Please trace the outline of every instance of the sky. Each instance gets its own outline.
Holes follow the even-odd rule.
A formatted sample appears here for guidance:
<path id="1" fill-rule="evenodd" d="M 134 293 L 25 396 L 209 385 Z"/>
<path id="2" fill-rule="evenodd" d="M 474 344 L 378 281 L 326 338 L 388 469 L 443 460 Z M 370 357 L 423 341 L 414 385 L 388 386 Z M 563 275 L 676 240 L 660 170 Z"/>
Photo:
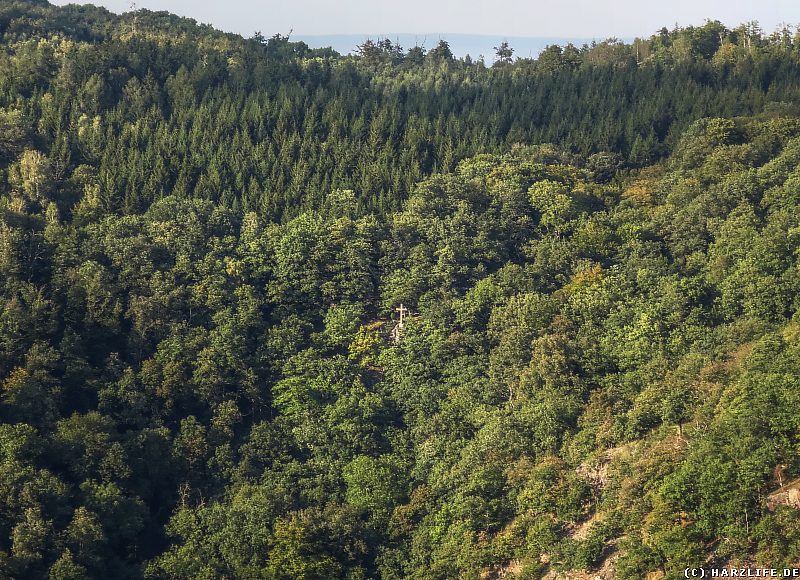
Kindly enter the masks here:
<path id="1" fill-rule="evenodd" d="M 366 0 L 136 0 L 136 7 L 152 10 L 166 10 L 224 30 L 250 36 L 257 30 L 268 36 L 293 30 L 295 35 L 368 34 L 372 35 L 450 33 L 527 37 L 599 38 L 649 36 L 664 26 L 701 24 L 707 19 L 717 19 L 730 27 L 756 19 L 768 33 L 782 23 L 800 24 L 800 0 L 662 0 L 658 2 L 643 0 Z M 118 13 L 130 10 L 131 0 L 96 0 L 95 3 Z M 74 3 L 67 0 L 50 0 L 56 4 Z"/>

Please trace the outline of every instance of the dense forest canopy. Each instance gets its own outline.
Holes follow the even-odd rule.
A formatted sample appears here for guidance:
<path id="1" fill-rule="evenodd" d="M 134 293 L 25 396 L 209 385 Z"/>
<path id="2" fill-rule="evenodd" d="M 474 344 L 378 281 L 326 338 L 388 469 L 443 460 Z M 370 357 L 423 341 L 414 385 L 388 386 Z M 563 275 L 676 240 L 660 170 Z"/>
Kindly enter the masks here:
<path id="1" fill-rule="evenodd" d="M 0 576 L 11 578 L 424 578 L 535 577 L 610 566 L 619 578 L 682 577 L 686 566 L 758 563 L 779 567 L 800 560 L 800 512 L 787 506 L 767 507 L 766 496 L 800 473 L 800 67 L 800 38 L 785 30 L 766 36 L 754 23 L 730 30 L 717 23 L 662 32 L 629 45 L 612 40 L 585 47 L 550 47 L 536 59 L 514 59 L 511 47 L 500 45 L 494 65 L 453 58 L 445 41 L 430 49 L 366 42 L 353 57 L 310 48 L 280 36 L 245 39 L 163 13 L 140 11 L 117 16 L 98 8 L 15 0 L 0 8 Z M 400 304 L 410 310 L 396 342 L 390 339 Z"/>
<path id="2" fill-rule="evenodd" d="M 164 195 L 210 200 L 240 211 L 253 211 L 277 221 L 319 207 L 327 193 L 340 188 L 356 191 L 360 211 L 382 214 L 399 209 L 417 181 L 435 172 L 453 170 L 458 161 L 476 153 L 501 153 L 516 143 L 553 143 L 582 156 L 611 151 L 633 166 L 644 166 L 667 156 L 691 121 L 704 117 L 728 117 L 796 109 L 800 94 L 800 40 L 786 29 L 767 36 L 753 23 L 730 31 L 716 21 L 696 28 L 665 30 L 630 45 L 611 40 L 580 48 L 551 46 L 536 59 L 513 59 L 512 47 L 500 45 L 494 66 L 453 57 L 445 40 L 430 49 L 400 47 L 387 40 L 364 42 L 353 57 L 310 48 L 280 35 L 267 39 L 259 33 L 247 40 L 164 13 L 137 11 L 118 17 L 94 6 L 55 8 L 43 2 L 13 0 L 0 6 L 0 108 L 29 131 L 25 145 L 46 154 L 64 183 L 72 176 L 70 195 L 79 196 L 86 187 L 94 189 L 103 212 L 140 213 Z"/>

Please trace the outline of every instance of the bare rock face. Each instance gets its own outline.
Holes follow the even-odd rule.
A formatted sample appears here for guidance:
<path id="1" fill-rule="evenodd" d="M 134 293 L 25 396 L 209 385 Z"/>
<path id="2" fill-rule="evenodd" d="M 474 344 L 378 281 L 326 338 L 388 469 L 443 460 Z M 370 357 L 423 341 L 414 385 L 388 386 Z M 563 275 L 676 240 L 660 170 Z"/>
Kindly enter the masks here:
<path id="1" fill-rule="evenodd" d="M 598 494 L 603 491 L 608 481 L 609 475 L 609 468 L 614 460 L 633 449 L 632 445 L 628 444 L 608 449 L 604 453 L 590 461 L 584 462 L 576 468 L 576 474 L 586 480 Z"/>
<path id="2" fill-rule="evenodd" d="M 480 576 L 481 580 L 500 580 L 518 575 L 522 570 L 522 566 L 519 560 L 511 560 L 509 563 L 501 565 L 494 566 L 489 569 L 482 572 Z"/>
<path id="3" fill-rule="evenodd" d="M 615 569 L 616 561 L 620 554 L 615 552 L 606 557 L 597 570 L 591 571 L 571 571 L 563 573 L 559 573 L 555 571 L 550 571 L 542 577 L 542 580 L 616 580 L 617 577 Z"/>
<path id="4" fill-rule="evenodd" d="M 766 506 L 770 511 L 774 511 L 779 505 L 787 505 L 796 509 L 800 509 L 800 478 L 788 483 L 768 496 L 766 500 Z"/>

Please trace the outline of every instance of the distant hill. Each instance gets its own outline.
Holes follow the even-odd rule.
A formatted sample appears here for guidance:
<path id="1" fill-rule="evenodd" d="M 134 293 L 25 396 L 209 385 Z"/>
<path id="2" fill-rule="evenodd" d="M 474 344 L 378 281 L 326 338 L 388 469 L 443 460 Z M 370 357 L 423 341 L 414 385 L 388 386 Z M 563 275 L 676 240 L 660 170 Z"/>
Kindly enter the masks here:
<path id="1" fill-rule="evenodd" d="M 546 46 L 554 44 L 565 45 L 569 43 L 579 46 L 601 39 L 557 37 L 507 37 L 488 35 L 437 33 L 420 34 L 404 33 L 389 33 L 380 35 L 357 34 L 310 35 L 293 35 L 292 40 L 303 41 L 312 48 L 330 47 L 342 54 L 352 53 L 355 48 L 369 38 L 375 39 L 388 38 L 406 48 L 419 45 L 429 49 L 435 47 L 440 39 L 447 40 L 455 56 L 463 57 L 468 54 L 474 58 L 483 55 L 488 62 L 493 61 L 494 47 L 504 41 L 509 42 L 517 57 L 536 57 Z"/>

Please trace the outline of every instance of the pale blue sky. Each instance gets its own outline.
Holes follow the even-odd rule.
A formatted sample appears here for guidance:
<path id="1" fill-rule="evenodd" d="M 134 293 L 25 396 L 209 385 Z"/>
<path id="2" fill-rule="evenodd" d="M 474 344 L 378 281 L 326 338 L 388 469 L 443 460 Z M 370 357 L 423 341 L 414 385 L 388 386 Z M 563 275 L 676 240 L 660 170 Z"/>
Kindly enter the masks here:
<path id="1" fill-rule="evenodd" d="M 327 34 L 448 33 L 484 34 L 503 36 L 570 37 L 623 37 L 648 36 L 663 26 L 701 24 L 708 18 L 717 19 L 730 26 L 757 19 L 768 32 L 781 23 L 800 24 L 800 0 L 662 0 L 657 2 L 642 0 L 399 0 L 137 0 L 137 7 L 153 10 L 165 10 L 193 18 L 221 29 L 250 36 L 257 29 L 267 36 L 292 30 L 298 35 Z M 96 0 L 96 4 L 103 5 L 116 13 L 130 10 L 130 0 Z M 68 4 L 69 0 L 54 0 L 56 4 Z"/>

